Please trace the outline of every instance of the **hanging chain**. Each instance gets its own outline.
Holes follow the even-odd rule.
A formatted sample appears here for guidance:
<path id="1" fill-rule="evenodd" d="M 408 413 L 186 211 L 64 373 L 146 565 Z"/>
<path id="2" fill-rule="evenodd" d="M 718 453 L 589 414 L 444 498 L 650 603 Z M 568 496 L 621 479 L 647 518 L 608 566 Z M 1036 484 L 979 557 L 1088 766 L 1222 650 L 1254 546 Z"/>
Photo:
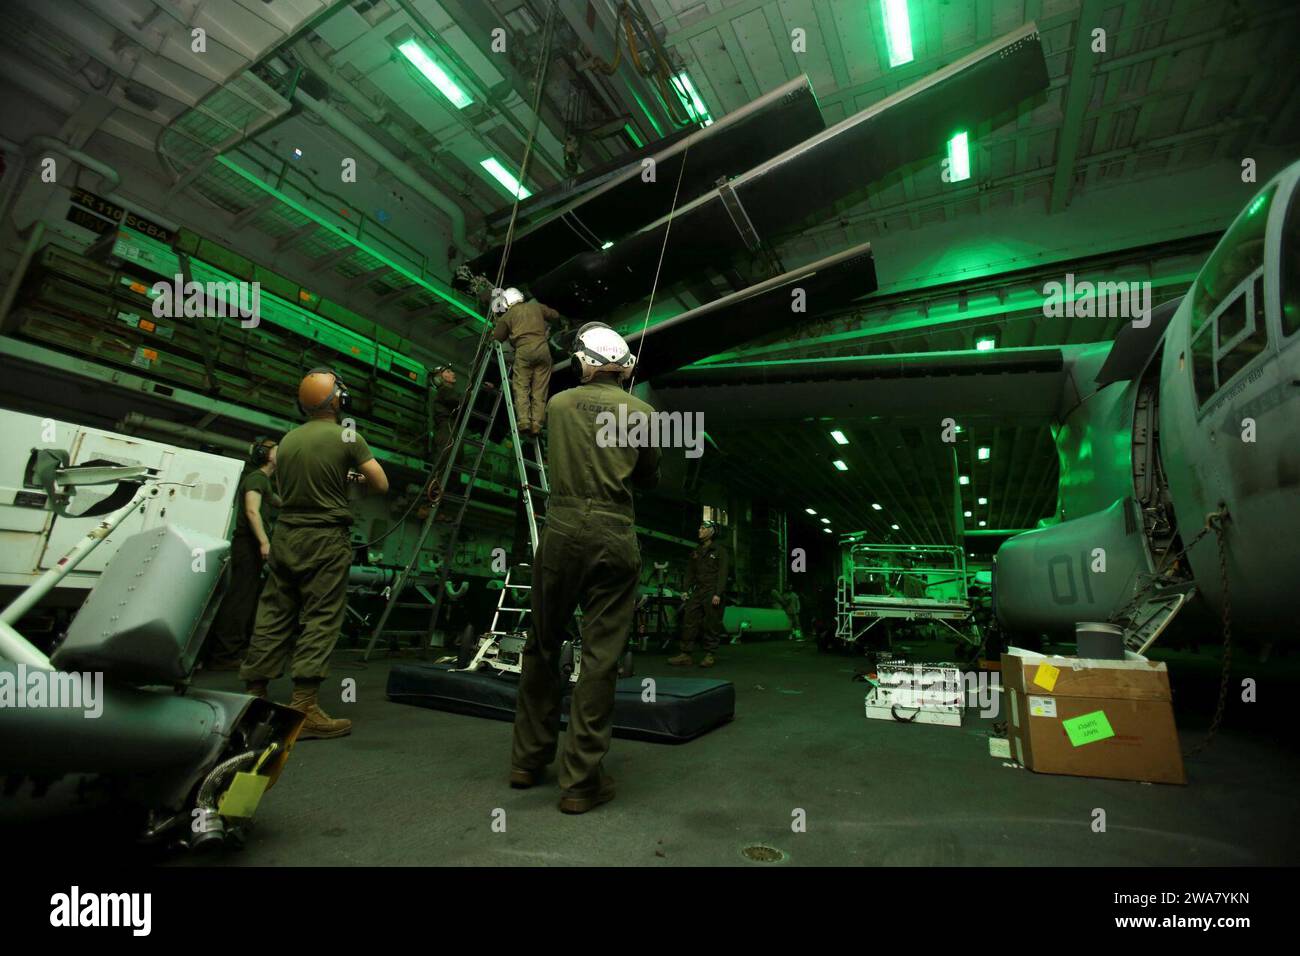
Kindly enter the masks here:
<path id="1" fill-rule="evenodd" d="M 1224 715 L 1230 675 L 1232 620 L 1227 563 L 1227 552 L 1225 540 L 1226 509 L 1208 515 L 1204 532 L 1212 530 L 1216 533 L 1222 587 L 1223 615 L 1223 646 L 1221 679 L 1216 710 L 1206 737 L 1199 745 L 1184 754 L 1185 759 L 1198 755 L 1207 749 L 1218 733 Z"/>

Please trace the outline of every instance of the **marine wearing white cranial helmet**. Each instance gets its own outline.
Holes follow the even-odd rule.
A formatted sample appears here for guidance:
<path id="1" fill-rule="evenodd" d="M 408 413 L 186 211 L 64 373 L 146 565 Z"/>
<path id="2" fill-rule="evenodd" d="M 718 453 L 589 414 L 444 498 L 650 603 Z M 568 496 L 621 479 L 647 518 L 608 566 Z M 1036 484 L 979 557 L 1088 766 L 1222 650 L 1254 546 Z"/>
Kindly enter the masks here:
<path id="1" fill-rule="evenodd" d="M 503 289 L 494 289 L 491 302 L 493 314 L 502 314 L 514 305 L 524 301 L 524 296 L 517 288 L 512 287 Z"/>
<path id="2" fill-rule="evenodd" d="M 574 358 L 580 371 L 582 382 L 588 382 L 597 372 L 617 372 L 623 381 L 630 375 L 636 360 L 622 336 L 603 323 L 593 322 L 586 324 L 579 329 L 574 342 Z"/>

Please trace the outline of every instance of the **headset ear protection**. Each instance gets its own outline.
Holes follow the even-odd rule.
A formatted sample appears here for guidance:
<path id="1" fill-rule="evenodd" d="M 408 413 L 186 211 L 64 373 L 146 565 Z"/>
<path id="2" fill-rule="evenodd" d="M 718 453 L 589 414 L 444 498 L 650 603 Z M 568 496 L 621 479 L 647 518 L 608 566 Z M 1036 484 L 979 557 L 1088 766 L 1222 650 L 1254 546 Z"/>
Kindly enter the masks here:
<path id="1" fill-rule="evenodd" d="M 316 374 L 330 374 L 334 379 L 334 386 L 330 394 L 319 403 L 311 407 L 304 407 L 299 401 L 298 408 L 301 415 L 307 417 L 330 407 L 336 397 L 339 399 L 338 411 L 342 412 L 350 407 L 350 395 L 345 384 L 337 371 L 330 367 L 321 366 L 309 370 L 304 377 Z"/>
<path id="2" fill-rule="evenodd" d="M 250 460 L 254 465 L 259 467 L 267 463 L 269 459 L 271 450 L 275 447 L 276 443 L 266 436 L 258 436 L 250 447 L 249 456 Z"/>

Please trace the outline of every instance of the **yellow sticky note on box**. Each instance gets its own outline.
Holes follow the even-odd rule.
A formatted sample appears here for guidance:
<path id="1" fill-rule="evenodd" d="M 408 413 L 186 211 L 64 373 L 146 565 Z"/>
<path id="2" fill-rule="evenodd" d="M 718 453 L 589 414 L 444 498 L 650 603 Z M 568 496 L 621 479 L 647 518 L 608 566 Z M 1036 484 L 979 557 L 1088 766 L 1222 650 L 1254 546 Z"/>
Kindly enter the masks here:
<path id="1" fill-rule="evenodd" d="M 1033 683 L 1044 688 L 1050 692 L 1054 690 L 1055 685 L 1059 677 L 1060 671 L 1058 668 L 1046 663 L 1041 663 L 1037 669 Z"/>

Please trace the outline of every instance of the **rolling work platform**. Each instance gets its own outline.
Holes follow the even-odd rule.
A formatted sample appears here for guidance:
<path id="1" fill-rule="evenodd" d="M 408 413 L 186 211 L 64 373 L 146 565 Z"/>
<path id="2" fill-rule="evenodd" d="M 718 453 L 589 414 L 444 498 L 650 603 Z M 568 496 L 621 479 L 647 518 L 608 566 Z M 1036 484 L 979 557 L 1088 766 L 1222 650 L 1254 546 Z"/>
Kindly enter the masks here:
<path id="1" fill-rule="evenodd" d="M 969 580 L 963 552 L 959 547 L 882 545 L 846 542 L 842 554 L 842 572 L 837 581 L 837 639 L 846 644 L 856 643 L 883 621 L 898 622 L 938 622 L 964 643 L 978 647 L 982 640 L 968 593 Z"/>

